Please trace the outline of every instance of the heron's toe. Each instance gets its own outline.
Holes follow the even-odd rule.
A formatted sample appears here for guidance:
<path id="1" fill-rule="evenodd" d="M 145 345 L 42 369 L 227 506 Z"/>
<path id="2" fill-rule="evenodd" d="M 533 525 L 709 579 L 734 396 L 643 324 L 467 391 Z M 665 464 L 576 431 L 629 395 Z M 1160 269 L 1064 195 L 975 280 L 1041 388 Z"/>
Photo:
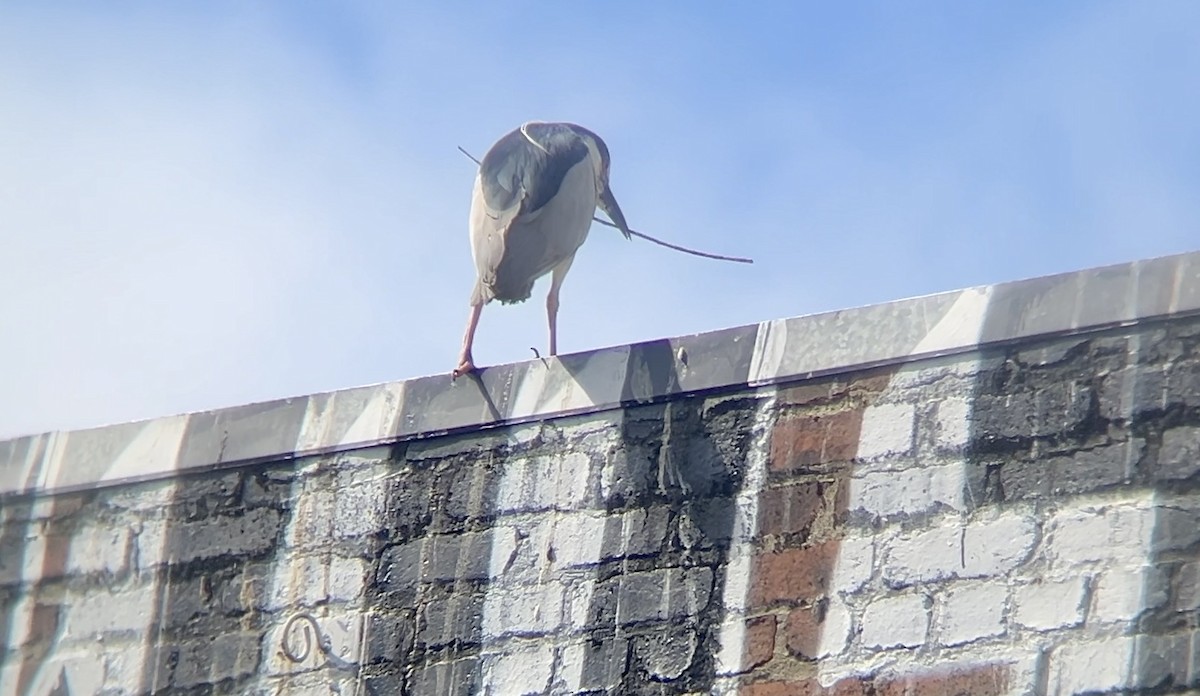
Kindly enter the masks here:
<path id="1" fill-rule="evenodd" d="M 475 366 L 470 359 L 465 359 L 460 362 L 457 368 L 454 369 L 452 373 L 452 380 L 464 375 L 475 371 Z"/>

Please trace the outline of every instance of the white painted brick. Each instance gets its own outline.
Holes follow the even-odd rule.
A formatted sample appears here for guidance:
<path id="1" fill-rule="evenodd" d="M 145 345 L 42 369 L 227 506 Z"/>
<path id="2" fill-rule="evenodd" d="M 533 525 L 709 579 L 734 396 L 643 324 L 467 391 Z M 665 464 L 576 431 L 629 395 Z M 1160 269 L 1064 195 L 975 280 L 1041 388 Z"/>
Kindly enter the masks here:
<path id="1" fill-rule="evenodd" d="M 884 577 L 890 584 L 899 585 L 936 581 L 954 577 L 965 578 L 1002 576 L 1013 570 L 1029 555 L 1036 541 L 1036 530 L 1033 520 L 1021 515 L 1005 515 L 991 521 L 971 523 L 965 527 L 941 527 L 896 538 L 893 542 L 883 570 Z"/>
<path id="2" fill-rule="evenodd" d="M 898 514 L 917 514 L 925 512 L 939 504 L 957 510 L 962 509 L 965 469 L 961 463 L 938 467 L 912 468 L 895 471 L 876 472 L 850 479 L 849 510 L 861 510 L 873 515 L 886 517 Z"/>
<path id="3" fill-rule="evenodd" d="M 359 496 L 349 492 L 335 496 L 333 488 L 311 487 L 294 500 L 291 516 L 284 534 L 284 542 L 288 547 L 313 549 L 330 542 L 336 528 L 339 535 L 350 536 L 353 532 L 365 527 L 362 521 L 365 516 L 355 503 Z"/>
<path id="4" fill-rule="evenodd" d="M 178 500 L 180 493 L 180 478 L 167 478 L 140 483 L 136 486 L 112 488 L 105 498 L 105 502 L 107 506 L 141 512 L 152 511 L 157 512 L 165 509 Z M 46 503 L 52 502 L 47 498 Z"/>
<path id="5" fill-rule="evenodd" d="M 492 653 L 483 655 L 483 693 L 489 696 L 539 694 L 545 693 L 549 685 L 554 659 L 553 647 L 546 645 L 533 644 L 516 646 L 511 651 L 500 653 Z"/>
<path id="6" fill-rule="evenodd" d="M 965 575 L 971 577 L 1004 575 L 1013 570 L 1029 556 L 1035 545 L 1037 529 L 1033 519 L 1022 515 L 1003 515 L 991 521 L 967 525 L 963 540 L 964 554 L 966 562 Z"/>
<path id="7" fill-rule="evenodd" d="M 526 490 L 530 473 L 534 466 L 530 459 L 511 459 L 504 464 L 504 468 L 498 488 L 495 506 L 496 510 L 501 513 L 520 510 L 525 507 Z"/>
<path id="8" fill-rule="evenodd" d="M 105 643 L 103 651 L 103 664 L 104 688 L 114 693 L 137 693 L 150 685 L 150 673 L 154 668 L 154 664 L 150 661 L 148 646 L 139 641 L 135 644 L 122 646 Z M 93 660 L 93 670 L 96 665 Z"/>
<path id="9" fill-rule="evenodd" d="M 1085 590 L 1084 578 L 1078 577 L 1060 581 L 1037 581 L 1014 588 L 1014 619 L 1017 624 L 1038 630 L 1047 630 L 1077 625 L 1083 620 L 1083 601 Z"/>
<path id="10" fill-rule="evenodd" d="M 350 558 L 334 556 L 329 559 L 328 566 L 327 596 L 330 601 L 341 602 L 354 602 L 362 599 L 365 591 L 368 569 L 366 562 L 360 558 Z"/>
<path id="11" fill-rule="evenodd" d="M 968 444 L 971 434 L 971 415 L 972 411 L 970 402 L 962 398 L 955 397 L 944 399 L 937 404 L 935 415 L 935 441 L 939 449 L 958 450 Z"/>
<path id="12" fill-rule="evenodd" d="M 557 509 L 573 509 L 579 507 L 589 498 L 589 481 L 591 469 L 591 460 L 586 452 L 573 451 L 557 458 L 555 472 L 556 477 L 552 488 L 556 493 L 553 503 Z"/>
<path id="13" fill-rule="evenodd" d="M 145 570 L 159 565 L 165 562 L 167 553 L 166 544 L 166 533 L 168 521 L 164 519 L 147 519 L 142 522 L 141 527 L 137 532 L 134 541 L 134 548 L 136 555 L 136 566 L 138 570 Z"/>
<path id="14" fill-rule="evenodd" d="M 915 408 L 909 404 L 880 404 L 870 406 L 864 410 L 857 455 L 862 459 L 872 459 L 884 456 L 906 455 L 912 449 Z"/>
<path id="15" fill-rule="evenodd" d="M 387 494 L 388 482 L 380 480 L 370 480 L 349 486 L 337 490 L 334 519 L 332 530 L 340 538 L 358 537 L 377 533 L 383 524 Z M 315 513 L 329 519 L 328 507 L 315 507 Z M 332 503 L 320 495 L 315 502 L 318 505 Z M 310 497 L 306 494 L 302 499 Z"/>
<path id="16" fill-rule="evenodd" d="M 1104 622 L 1133 620 L 1145 610 L 1161 606 L 1167 600 L 1167 585 L 1165 576 L 1161 569 L 1151 566 L 1145 566 L 1139 569 L 1112 569 L 1101 574 L 1095 589 L 1092 609 L 1089 619 Z"/>
<path id="17" fill-rule="evenodd" d="M 835 593 L 853 593 L 862 588 L 872 576 L 874 565 L 874 541 L 872 537 L 848 536 L 841 541 L 831 583 L 831 590 Z"/>
<path id="18" fill-rule="evenodd" d="M 588 621 L 588 614 L 590 610 L 596 584 L 592 576 L 583 580 L 574 582 L 568 585 L 565 590 L 564 623 L 569 626 L 584 626 Z"/>
<path id="19" fill-rule="evenodd" d="M 553 582 L 543 585 L 507 586 L 490 588 L 487 597 L 483 627 L 484 636 L 488 638 L 510 634 L 542 634 L 554 632 L 561 626 L 563 620 L 564 588 L 560 583 Z"/>
<path id="20" fill-rule="evenodd" d="M 564 441 L 573 442 L 580 440 L 587 440 L 591 443 L 598 435 L 604 442 L 619 436 L 622 419 L 626 416 L 619 410 L 591 414 L 571 416 L 555 422 Z"/>
<path id="21" fill-rule="evenodd" d="M 127 526 L 108 527 L 90 526 L 73 535 L 70 544 L 70 551 L 67 561 L 67 571 L 72 574 L 86 574 L 99 573 L 116 574 L 124 572 L 129 566 L 131 546 L 131 533 Z"/>
<path id="22" fill-rule="evenodd" d="M 554 524 L 552 544 L 555 551 L 554 567 L 563 568 L 596 564 L 599 560 L 605 535 L 606 519 L 603 515 L 588 513 L 559 515 Z"/>
<path id="23" fill-rule="evenodd" d="M 21 693 L 33 696 L 55 696 L 59 694 L 92 694 L 101 693 L 104 681 L 103 671 L 96 668 L 97 656 L 89 650 L 65 650 L 59 646 L 53 653 L 38 661 L 38 669 L 30 672 L 32 678 Z M 60 683 L 60 676 L 64 679 Z"/>
<path id="24" fill-rule="evenodd" d="M 1064 572 L 1073 572 L 1077 564 L 1108 560 L 1117 560 L 1125 562 L 1141 562 L 1150 550 L 1153 527 L 1151 508 L 1131 505 L 1109 506 L 1084 505 L 1079 507 L 1065 509 L 1054 515 L 1046 525 L 1046 557 L 1055 569 Z"/>
<path id="25" fill-rule="evenodd" d="M 969 584 L 951 588 L 940 600 L 941 621 L 940 643 L 944 645 L 959 645 L 982 638 L 1000 635 L 1004 632 L 1004 618 L 1008 589 L 1002 582 L 982 582 Z"/>
<path id="26" fill-rule="evenodd" d="M 492 540 L 489 565 L 489 577 L 494 578 L 502 577 L 515 564 L 519 550 L 519 537 L 518 528 L 511 526 L 497 526 L 492 529 Z"/>
<path id="27" fill-rule="evenodd" d="M 726 676 L 738 674 L 748 671 L 743 667 L 743 656 L 746 651 L 745 639 L 746 635 L 746 623 L 743 618 L 729 619 L 722 623 L 717 634 L 719 643 L 715 656 L 715 673 L 719 676 Z"/>
<path id="28" fill-rule="evenodd" d="M 925 596 L 918 594 L 908 594 L 876 600 L 864 609 L 862 620 L 861 637 L 863 646 L 870 648 L 913 647 L 922 645 L 926 639 L 928 627 L 928 613 Z"/>
<path id="29" fill-rule="evenodd" d="M 834 600 L 829 603 L 822 626 L 816 657 L 822 659 L 842 654 L 848 645 L 852 623 L 852 616 L 846 605 L 839 601 Z"/>
<path id="30" fill-rule="evenodd" d="M 115 594 L 89 594 L 72 598 L 67 614 L 65 634 L 74 639 L 84 639 L 99 636 L 103 634 L 132 632 L 140 634 L 149 629 L 158 609 L 155 602 L 158 593 L 146 588 L 142 590 Z"/>
<path id="31" fill-rule="evenodd" d="M 559 456 L 544 456 L 510 461 L 506 465 L 498 491 L 496 507 L 499 512 L 506 512 L 527 509 L 543 510 L 551 508 L 565 510 L 579 508 L 589 495 L 590 459 L 586 452 L 573 451 Z"/>
<path id="32" fill-rule="evenodd" d="M 300 606 L 313 606 L 326 599 L 326 580 L 328 569 L 324 558 L 314 555 L 295 556 L 287 555 L 277 560 L 270 583 L 270 593 L 267 599 L 266 608 L 273 611 Z"/>
<path id="33" fill-rule="evenodd" d="M 1136 559 L 1142 562 L 1151 548 L 1159 531 L 1156 516 L 1160 511 L 1156 507 L 1143 505 L 1128 505 L 1114 508 L 1110 513 L 1113 522 L 1111 526 L 1109 539 L 1114 551 L 1114 558 Z"/>
<path id="34" fill-rule="evenodd" d="M 961 548 L 962 530 L 957 527 L 939 527 L 894 539 L 882 569 L 884 579 L 893 584 L 910 584 L 935 581 L 959 575 L 963 572 Z"/>
<path id="35" fill-rule="evenodd" d="M 288 556 L 278 558 L 273 576 L 270 580 L 270 592 L 265 606 L 272 611 L 299 606 L 313 606 L 326 601 L 343 602 L 354 602 L 362 599 L 366 585 L 367 565 L 363 559 L 321 555 Z"/>
<path id="36" fill-rule="evenodd" d="M 1124 688 L 1130 683 L 1130 670 L 1135 648 L 1135 638 L 1128 636 L 1106 638 L 1095 638 L 1064 644 L 1053 650 L 1049 662 L 1048 693 L 1063 694 L 1075 694 L 1092 691 L 1099 692 Z"/>
<path id="37" fill-rule="evenodd" d="M 515 444 L 520 445 L 527 444 L 537 439 L 542 433 L 545 425 L 545 421 L 533 421 L 533 422 L 511 426 L 507 430 L 507 436 L 510 444 Z"/>

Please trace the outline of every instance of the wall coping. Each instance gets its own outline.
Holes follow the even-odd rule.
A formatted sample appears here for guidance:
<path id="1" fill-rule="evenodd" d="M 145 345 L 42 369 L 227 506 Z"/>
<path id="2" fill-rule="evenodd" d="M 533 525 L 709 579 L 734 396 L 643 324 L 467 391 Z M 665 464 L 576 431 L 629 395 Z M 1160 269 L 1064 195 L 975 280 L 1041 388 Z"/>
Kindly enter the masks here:
<path id="1" fill-rule="evenodd" d="M 454 432 L 604 410 L 702 392 L 785 383 L 815 377 L 972 351 L 984 346 L 1057 335 L 1069 335 L 1200 313 L 1200 251 L 852 308 L 488 368 L 454 382 L 445 374 L 80 430 L 47 432 L 0 441 L 0 498 L 77 491 L 181 474 L 358 449 Z"/>

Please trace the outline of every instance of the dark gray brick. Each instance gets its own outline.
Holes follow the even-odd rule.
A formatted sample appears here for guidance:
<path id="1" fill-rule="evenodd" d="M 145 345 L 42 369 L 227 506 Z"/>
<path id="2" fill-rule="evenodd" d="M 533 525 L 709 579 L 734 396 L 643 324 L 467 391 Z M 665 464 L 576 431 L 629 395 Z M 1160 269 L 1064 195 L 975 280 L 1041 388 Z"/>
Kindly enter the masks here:
<path id="1" fill-rule="evenodd" d="M 626 639 L 605 633 L 588 639 L 579 645 L 567 647 L 564 651 L 564 659 L 582 659 L 580 689 L 584 691 L 602 691 L 612 694 L 619 685 L 627 670 L 629 647 Z"/>
<path id="2" fill-rule="evenodd" d="M 492 531 L 469 533 L 458 535 L 440 535 L 429 538 L 425 541 L 429 560 L 424 569 L 423 579 L 438 581 L 483 579 L 488 577 L 491 554 Z"/>
<path id="3" fill-rule="evenodd" d="M 1007 458 L 979 462 L 972 469 L 969 478 L 969 498 L 977 505 L 992 502 L 1060 497 L 1074 495 L 1127 483 L 1132 475 L 1145 443 L 1138 438 L 1110 445 L 1042 459 L 1019 459 Z"/>
<path id="4" fill-rule="evenodd" d="M 615 551 L 606 557 L 610 558 L 619 555 L 640 556 L 660 553 L 666 540 L 671 513 L 668 507 L 659 505 L 648 508 L 629 511 L 621 517 L 613 517 L 609 520 L 615 523 L 615 535 L 622 542 L 612 544 Z"/>
<path id="5" fill-rule="evenodd" d="M 458 462 L 449 469 L 438 474 L 434 484 L 434 498 L 439 501 L 434 517 L 435 528 L 439 531 L 461 530 L 468 520 L 486 517 L 491 513 L 491 504 L 496 498 L 500 479 L 499 470 L 493 470 L 486 466 L 487 458 L 482 458 L 476 462 Z"/>
<path id="6" fill-rule="evenodd" d="M 179 646 L 178 659 L 172 674 L 172 685 L 177 688 L 185 688 L 214 683 L 227 679 L 235 679 L 253 674 L 257 670 L 261 651 L 261 637 L 258 633 L 238 632 L 217 635 L 187 642 Z"/>
<path id="7" fill-rule="evenodd" d="M 472 657 L 450 661 L 423 665 L 414 670 L 412 689 L 412 694 L 436 694 L 440 696 L 473 696 L 479 692 L 480 684 L 480 667 L 478 658 Z"/>
<path id="8" fill-rule="evenodd" d="M 407 611 L 397 614 L 387 614 L 373 613 L 367 616 L 365 661 L 369 663 L 386 662 L 405 662 L 409 656 L 415 640 L 415 616 L 413 611 Z"/>
<path id="9" fill-rule="evenodd" d="M 1118 485 L 1129 481 L 1144 445 L 1142 440 L 1132 440 L 1103 447 L 1077 452 L 1068 457 L 1057 457 L 1049 459 L 1047 463 L 1052 478 L 1050 492 L 1054 495 L 1070 495 Z"/>
<path id="10" fill-rule="evenodd" d="M 642 444 L 630 443 L 619 449 L 610 450 L 602 476 L 603 488 L 606 494 L 604 504 L 610 507 L 616 507 L 638 503 L 648 503 L 650 498 L 658 494 L 658 465 L 652 449 Z"/>
<path id="11" fill-rule="evenodd" d="M 1200 473 L 1200 427 L 1191 426 L 1169 429 L 1163 433 L 1161 446 L 1158 455 L 1158 464 L 1157 477 L 1161 480 L 1189 479 Z"/>
<path id="12" fill-rule="evenodd" d="M 456 594 L 447 599 L 433 600 L 424 605 L 420 612 L 416 636 L 416 642 L 426 650 L 434 649 L 456 643 L 476 644 L 481 641 L 482 627 L 483 596 L 475 594 Z"/>
<path id="13" fill-rule="evenodd" d="M 1165 398 L 1168 404 L 1180 404 L 1190 408 L 1200 407 L 1200 360 L 1191 359 L 1186 361 L 1178 362 L 1169 365 L 1166 371 L 1166 391 Z"/>
<path id="14" fill-rule="evenodd" d="M 423 541 L 415 541 L 388 549 L 381 558 L 375 581 L 383 592 L 396 594 L 399 602 L 410 605 L 415 599 L 419 579 L 421 574 Z"/>
<path id="15" fill-rule="evenodd" d="M 166 530 L 166 554 L 169 559 L 187 562 L 227 555 L 240 556 L 257 556 L 275 546 L 282 522 L 279 511 L 272 508 L 257 508 L 247 511 L 244 515 L 211 517 L 202 521 L 169 525 Z"/>
<path id="16" fill-rule="evenodd" d="M 385 510 L 383 535 L 392 543 L 404 542 L 424 534 L 432 521 L 432 496 L 433 474 L 426 469 L 415 468 L 408 470 L 395 478 L 388 493 L 388 499 Z"/>
<path id="17" fill-rule="evenodd" d="M 707 568 L 680 569 L 675 567 L 652 571 L 633 573 L 613 579 L 619 588 L 620 601 L 617 608 L 616 619 L 622 624 L 630 624 L 675 619 L 698 614 L 706 608 L 711 594 L 713 577 L 711 569 Z"/>
<path id="18" fill-rule="evenodd" d="M 680 539 L 686 549 L 708 549 L 727 546 L 731 537 L 735 511 L 735 501 L 730 498 L 711 498 L 686 503 L 683 507 L 679 520 Z"/>
<path id="19" fill-rule="evenodd" d="M 695 658 L 698 641 L 695 626 L 688 624 L 667 627 L 663 630 L 637 636 L 633 641 L 635 658 L 655 681 L 674 681 L 686 672 Z"/>
<path id="20" fill-rule="evenodd" d="M 1165 498 L 1158 499 L 1159 505 L 1156 509 L 1154 526 L 1152 534 L 1152 547 L 1156 552 L 1169 552 L 1187 550 L 1191 553 L 1195 552 L 1195 547 L 1200 544 L 1200 504 L 1187 496 Z"/>
<path id="21" fill-rule="evenodd" d="M 1155 366 L 1138 365 L 1104 375 L 1099 387 L 1100 417 L 1110 421 L 1121 421 L 1136 420 L 1148 413 L 1163 410 L 1166 405 L 1166 393 L 1165 374 L 1161 367 Z"/>

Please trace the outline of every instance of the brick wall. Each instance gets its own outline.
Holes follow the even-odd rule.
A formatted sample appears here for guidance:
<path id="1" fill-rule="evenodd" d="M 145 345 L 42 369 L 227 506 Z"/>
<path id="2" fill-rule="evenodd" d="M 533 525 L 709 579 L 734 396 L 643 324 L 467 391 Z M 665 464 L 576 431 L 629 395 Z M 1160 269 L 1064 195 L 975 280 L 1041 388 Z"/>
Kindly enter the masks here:
<path id="1" fill-rule="evenodd" d="M 1136 308 L 1155 292 L 1169 296 L 1169 311 L 1078 320 L 1091 295 L 1073 305 L 1071 331 L 1025 328 L 1062 300 L 1063 284 L 1084 285 L 1077 275 L 982 293 L 989 312 L 967 291 L 951 299 L 936 323 L 903 310 L 899 325 L 921 324 L 897 360 L 852 362 L 818 373 L 794 367 L 815 320 L 596 353 L 560 382 L 543 375 L 535 398 L 502 380 L 475 384 L 492 417 L 438 430 L 435 418 L 465 410 L 467 385 L 391 386 L 142 424 L 0 442 L 0 622 L 0 694 L 685 694 L 1049 694 L 1200 691 L 1200 320 L 1179 298 L 1200 296 L 1200 259 L 1180 257 L 1169 289 L 1134 272 Z M 896 334 L 867 310 L 840 321 L 845 342 L 887 342 Z M 959 351 L 914 349 L 955 330 L 963 316 L 974 317 Z M 720 362 L 749 340 L 749 377 Z M 1021 294 L 1031 298 L 1016 320 L 996 303 Z M 726 382 L 694 387 L 702 369 Z M 572 407 L 573 393 L 585 393 L 591 408 Z M 90 474 L 70 462 L 106 462 Z"/>

